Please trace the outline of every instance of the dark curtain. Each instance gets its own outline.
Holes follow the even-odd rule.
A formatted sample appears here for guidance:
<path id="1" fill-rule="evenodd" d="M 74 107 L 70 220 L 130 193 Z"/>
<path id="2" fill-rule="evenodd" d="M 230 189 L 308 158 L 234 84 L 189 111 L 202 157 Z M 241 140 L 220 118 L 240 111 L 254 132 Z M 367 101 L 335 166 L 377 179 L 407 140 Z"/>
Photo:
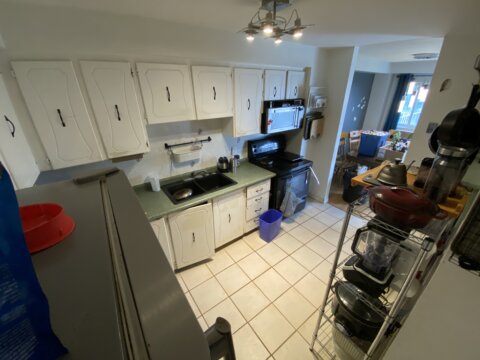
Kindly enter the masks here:
<path id="1" fill-rule="evenodd" d="M 398 76 L 398 82 L 397 87 L 394 94 L 392 102 L 383 130 L 388 131 L 391 129 L 396 129 L 400 115 L 398 111 L 399 104 L 406 92 L 408 87 L 409 82 L 414 79 L 414 74 L 403 74 Z"/>

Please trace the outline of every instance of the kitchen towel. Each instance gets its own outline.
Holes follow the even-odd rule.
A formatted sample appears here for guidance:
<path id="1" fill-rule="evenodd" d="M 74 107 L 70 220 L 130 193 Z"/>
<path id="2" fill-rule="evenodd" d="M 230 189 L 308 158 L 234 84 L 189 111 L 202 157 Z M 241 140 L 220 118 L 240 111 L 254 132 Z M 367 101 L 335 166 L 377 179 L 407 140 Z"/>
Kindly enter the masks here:
<path id="1" fill-rule="evenodd" d="M 48 303 L 37 279 L 24 237 L 16 195 L 9 175 L 0 162 L 0 359 L 11 360 L 45 360 L 56 359 L 67 352 L 53 332 L 50 324 Z"/>

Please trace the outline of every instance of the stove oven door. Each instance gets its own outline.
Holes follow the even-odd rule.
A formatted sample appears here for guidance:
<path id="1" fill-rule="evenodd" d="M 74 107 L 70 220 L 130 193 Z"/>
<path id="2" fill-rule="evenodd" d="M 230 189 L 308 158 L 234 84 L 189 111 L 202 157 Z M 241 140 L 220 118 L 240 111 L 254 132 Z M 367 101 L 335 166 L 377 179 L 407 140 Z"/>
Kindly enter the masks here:
<path id="1" fill-rule="evenodd" d="M 308 168 L 307 168 L 300 171 L 290 174 L 279 176 L 273 179 L 272 184 L 272 194 L 270 207 L 278 210 L 280 207 L 285 196 L 287 186 L 290 181 L 292 187 L 296 194 L 302 201 L 296 206 L 295 213 L 300 211 L 304 209 L 306 204 L 306 200 L 308 195 L 308 190 L 310 178 L 310 172 Z"/>

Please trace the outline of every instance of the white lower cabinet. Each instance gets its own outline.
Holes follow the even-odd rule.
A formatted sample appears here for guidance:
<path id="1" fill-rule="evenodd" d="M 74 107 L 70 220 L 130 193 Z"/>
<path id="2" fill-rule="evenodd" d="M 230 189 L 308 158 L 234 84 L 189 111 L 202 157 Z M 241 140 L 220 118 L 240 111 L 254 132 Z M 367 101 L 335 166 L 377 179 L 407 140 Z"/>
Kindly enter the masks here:
<path id="1" fill-rule="evenodd" d="M 245 211 L 246 197 L 244 188 L 242 190 L 214 199 L 213 205 L 215 232 L 215 249 L 243 235 L 244 231 Z"/>
<path id="2" fill-rule="evenodd" d="M 165 218 L 161 218 L 150 223 L 159 242 L 161 247 L 164 252 L 166 257 L 173 270 L 174 264 L 171 239 L 170 233 L 167 222 Z"/>
<path id="3" fill-rule="evenodd" d="M 23 130 L 19 123 L 17 115 L 13 107 L 1 74 L 0 75 L 0 159 L 9 173 L 15 188 L 19 189 L 32 186 L 35 182 L 39 174 L 39 170 L 36 163 L 30 148 L 24 135 Z"/>
<path id="4" fill-rule="evenodd" d="M 208 203 L 202 205 L 196 206 L 183 211 L 172 214 L 168 216 L 170 228 L 176 268 L 181 268 L 209 258 L 214 255 L 215 247 L 213 219 L 212 204 Z"/>

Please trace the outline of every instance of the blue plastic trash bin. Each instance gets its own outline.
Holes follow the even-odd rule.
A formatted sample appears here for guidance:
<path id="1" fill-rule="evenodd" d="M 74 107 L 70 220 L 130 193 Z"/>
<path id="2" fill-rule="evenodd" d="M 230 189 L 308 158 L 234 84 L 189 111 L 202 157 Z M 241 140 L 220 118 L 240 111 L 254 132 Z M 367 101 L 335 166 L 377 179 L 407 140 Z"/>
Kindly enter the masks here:
<path id="1" fill-rule="evenodd" d="M 260 238 L 267 242 L 271 241 L 279 234 L 281 227 L 281 223 L 283 216 L 282 212 L 274 209 L 270 209 L 262 214 L 259 218 Z"/>
<path id="2" fill-rule="evenodd" d="M 361 138 L 358 154 L 369 157 L 374 157 L 376 154 L 378 149 L 385 144 L 388 136 L 388 132 L 382 135 L 378 134 L 368 134 L 362 133 Z"/>

